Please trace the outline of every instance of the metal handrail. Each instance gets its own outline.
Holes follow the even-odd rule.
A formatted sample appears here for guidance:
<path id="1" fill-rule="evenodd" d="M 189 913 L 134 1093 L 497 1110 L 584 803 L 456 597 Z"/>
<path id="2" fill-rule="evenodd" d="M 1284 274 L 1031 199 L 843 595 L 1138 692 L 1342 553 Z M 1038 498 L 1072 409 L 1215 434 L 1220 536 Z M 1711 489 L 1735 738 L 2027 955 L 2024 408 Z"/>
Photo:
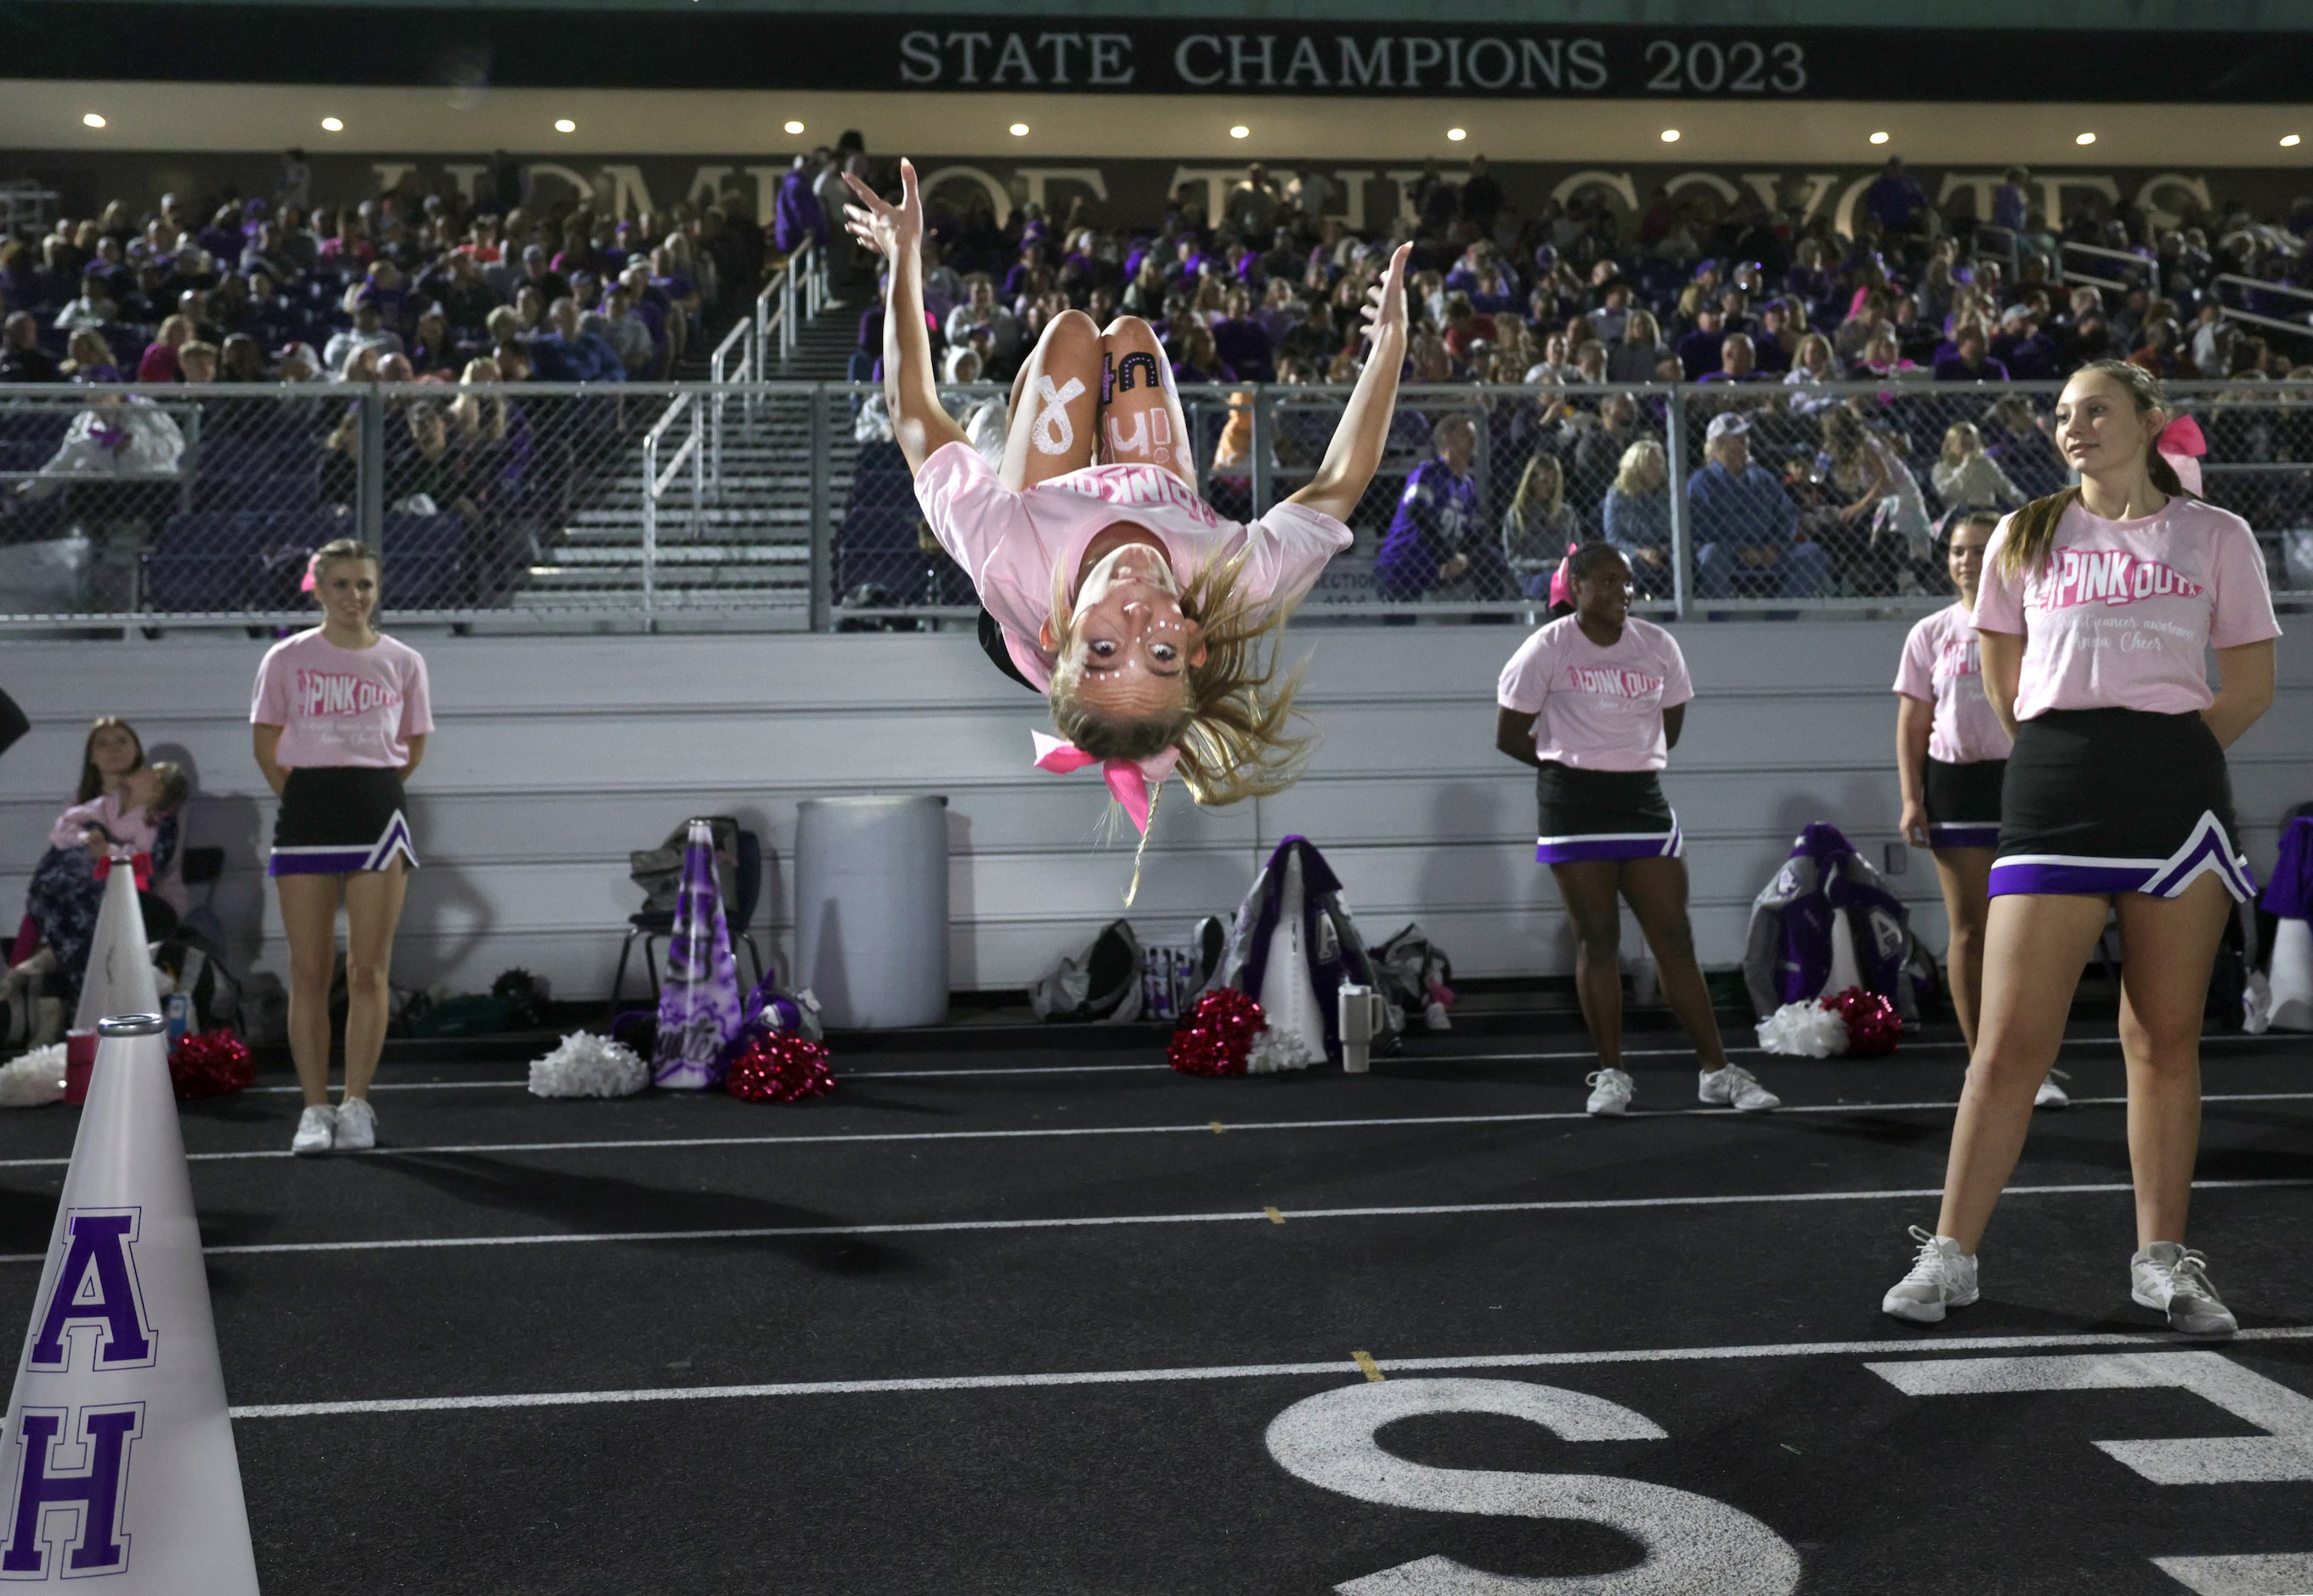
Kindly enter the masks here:
<path id="1" fill-rule="evenodd" d="M 702 409 L 695 391 L 682 393 L 645 436 L 642 446 L 644 487 L 641 520 L 643 605 L 646 630 L 655 630 L 657 557 L 660 501 L 683 463 L 691 466 L 691 521 L 695 535 L 703 514 L 705 456 Z M 657 463 L 664 436 L 687 411 L 690 419 L 690 435 L 662 472 Z"/>
<path id="2" fill-rule="evenodd" d="M 2221 287 L 2227 284 L 2237 284 L 2258 293 L 2283 295 L 2295 297 L 2313 307 L 2313 291 L 2285 284 L 2267 282 L 2237 274 L 2219 274 L 2212 281 L 2212 288 L 2219 292 L 2220 304 L 2228 319 L 2249 322 L 2302 336 L 2313 336 L 2313 320 L 2296 322 L 2267 315 L 2221 303 Z"/>
<path id="3" fill-rule="evenodd" d="M 2060 264 L 2063 281 L 2125 291 L 2139 287 L 2150 287 L 2152 282 L 2136 283 L 2123 279 L 2097 277 L 2087 272 L 2074 270 L 2062 264 L 2072 254 L 2077 253 L 2124 262 L 2150 275 L 2157 273 L 2157 262 L 2141 254 L 2071 241 L 2063 241 L 2060 245 Z"/>

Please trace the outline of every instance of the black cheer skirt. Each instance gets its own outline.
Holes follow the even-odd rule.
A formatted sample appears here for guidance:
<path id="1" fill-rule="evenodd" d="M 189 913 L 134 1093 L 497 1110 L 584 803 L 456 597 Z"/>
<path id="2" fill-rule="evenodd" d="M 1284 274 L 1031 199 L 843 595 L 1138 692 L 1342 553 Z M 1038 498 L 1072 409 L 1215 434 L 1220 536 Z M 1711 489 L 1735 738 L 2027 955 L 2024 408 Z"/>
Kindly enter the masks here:
<path id="1" fill-rule="evenodd" d="M 1988 885 L 1991 895 L 2018 894 L 2099 895 L 2129 892 L 2174 898 L 2203 873 L 2215 874 L 2237 902 L 2249 899 L 2256 888 L 2236 840 L 2238 831 L 2223 752 L 2198 713 L 2164 714 L 2121 709 L 2048 711 L 2021 723 L 2005 779 L 1998 853 Z"/>
<path id="2" fill-rule="evenodd" d="M 1928 816 L 1928 835 L 1930 848 L 1994 848 L 1999 839 L 2005 759 L 1956 763 L 1929 758 L 1926 762 L 1923 798 Z"/>
<path id="3" fill-rule="evenodd" d="M 1655 772 L 1595 771 L 1572 767 L 1552 761 L 1540 765 L 1537 779 L 1539 821 L 1537 860 L 1551 864 L 1683 855 L 1683 836 Z"/>
<path id="4" fill-rule="evenodd" d="M 292 769 L 282 794 L 268 863 L 268 875 L 338 874 L 384 870 L 397 852 L 414 869 L 418 863 L 403 809 L 403 790 L 400 771 L 377 767 L 327 766 Z"/>

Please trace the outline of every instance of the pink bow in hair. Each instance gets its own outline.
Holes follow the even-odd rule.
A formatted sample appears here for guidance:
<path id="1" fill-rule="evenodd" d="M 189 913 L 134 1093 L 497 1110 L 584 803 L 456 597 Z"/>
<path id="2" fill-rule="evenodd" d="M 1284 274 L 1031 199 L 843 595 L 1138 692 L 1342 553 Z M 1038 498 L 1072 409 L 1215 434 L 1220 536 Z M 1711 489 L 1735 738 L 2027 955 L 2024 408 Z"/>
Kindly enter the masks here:
<path id="1" fill-rule="evenodd" d="M 1578 543 L 1570 542 L 1565 556 L 1552 575 L 1549 587 L 1548 603 L 1552 609 L 1561 604 L 1573 604 L 1574 599 L 1570 566 L 1571 556 L 1579 547 Z"/>
<path id="2" fill-rule="evenodd" d="M 2195 420 L 2191 416 L 2178 416 L 2166 426 L 2155 440 L 2154 448 L 2170 464 L 2185 490 L 2198 497 L 2202 491 L 2202 472 L 2198 459 L 2207 452 L 2206 441 Z"/>
<path id="3" fill-rule="evenodd" d="M 1094 764 L 1100 764 L 1104 782 L 1145 837 L 1149 824 L 1154 791 L 1176 766 L 1179 750 L 1170 748 L 1144 760 L 1111 759 L 1104 761 L 1068 743 L 1042 732 L 1031 732 L 1037 755 L 1033 763 L 1039 769 L 1063 774 Z"/>

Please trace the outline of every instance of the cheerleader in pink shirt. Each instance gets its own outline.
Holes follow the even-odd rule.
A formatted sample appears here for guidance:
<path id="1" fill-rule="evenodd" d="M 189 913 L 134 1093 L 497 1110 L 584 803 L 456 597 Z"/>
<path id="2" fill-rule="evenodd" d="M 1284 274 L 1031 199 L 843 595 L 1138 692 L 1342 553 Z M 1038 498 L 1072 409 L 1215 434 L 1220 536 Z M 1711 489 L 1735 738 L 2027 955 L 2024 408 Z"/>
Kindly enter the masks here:
<path id="1" fill-rule="evenodd" d="M 1956 1122 L 1937 1231 L 1912 1230 L 1920 1247 L 1912 1272 L 1883 1298 L 1885 1312 L 1930 1323 L 1978 1298 L 1977 1248 L 2026 1139 L 2034 1095 L 2057 1057 L 2078 979 L 2110 915 L 2117 917 L 2123 950 L 2121 1018 L 2138 1249 L 2130 1261 L 2130 1297 L 2187 1335 L 2227 1336 L 2236 1327 L 2199 1255 L 2184 1246 L 2200 1123 L 2198 1044 L 2211 971 L 2227 918 L 2254 889 L 2238 843 L 2224 753 L 2265 711 L 2273 694 L 2276 625 L 2260 550 L 2244 521 L 2196 498 L 2200 435 L 2189 419 L 2172 421 L 2156 379 L 2133 365 L 2103 360 L 2070 379 L 2055 410 L 2055 440 L 2082 480 L 2005 519 L 1989 544 L 1975 616 L 1986 696 L 2014 742 L 2003 785 L 1997 855 L 1990 872 L 1982 1017 Z M 2209 689 L 2204 654 L 2214 648 L 2221 687 Z"/>
<path id="2" fill-rule="evenodd" d="M 1577 993 L 1602 1067 L 1587 1077 L 1589 1114 L 1625 1115 L 1635 1089 L 1623 1068 L 1619 899 L 1628 901 L 1656 957 L 1663 993 L 1699 1054 L 1699 1100 L 1746 1112 L 1770 1111 L 1781 1104 L 1749 1071 L 1728 1063 L 1693 944 L 1683 836 L 1659 782 L 1693 693 L 1682 652 L 1667 630 L 1629 615 L 1633 578 L 1624 555 L 1612 544 L 1593 542 L 1570 554 L 1552 586 L 1554 619 L 1530 636 L 1503 668 L 1498 686 L 1497 748 L 1537 771 L 1538 860 L 1551 867 L 1575 938 Z"/>
<path id="3" fill-rule="evenodd" d="M 1365 310 L 1372 348 L 1330 448 L 1311 482 L 1249 525 L 1222 518 L 1198 497 L 1189 433 L 1163 347 L 1141 318 L 1123 316 L 1104 330 L 1080 311 L 1055 315 L 1018 375 L 1001 468 L 989 466 L 940 404 L 921 301 L 923 208 L 913 165 L 902 161 L 897 207 L 847 174 L 858 203 L 847 207 L 849 230 L 890 264 L 884 359 L 889 410 L 929 527 L 972 580 L 987 613 L 982 640 L 1005 672 L 1047 695 L 1058 739 L 1037 736 L 1038 766 L 1060 772 L 1095 763 L 1144 834 L 1156 787 L 1175 769 L 1197 803 L 1221 804 L 1280 790 L 1297 777 L 1306 743 L 1287 728 L 1297 675 L 1277 681 L 1273 636 L 1332 557 L 1352 542 L 1346 523 L 1382 459 L 1406 342 L 1403 278 L 1409 249 L 1400 248 Z"/>
<path id="4" fill-rule="evenodd" d="M 1983 551 L 2001 517 L 1993 510 L 1969 510 L 1955 515 L 1948 530 L 1948 567 L 1959 601 L 1918 622 L 1907 638 L 1894 690 L 1899 698 L 1896 742 L 1903 807 L 1900 831 L 1908 842 L 1931 851 L 1948 913 L 1947 974 L 1963 1037 L 1972 1048 L 1977 1035 L 1988 881 L 1998 842 L 2002 781 L 2012 741 L 1983 691 L 1974 612 L 1982 579 Z M 2035 1107 L 2062 1107 L 2069 1100 L 2053 1071 L 2039 1089 Z"/>
<path id="5" fill-rule="evenodd" d="M 375 1144 L 375 1117 L 366 1099 L 386 1030 L 391 946 L 402 907 L 407 869 L 418 863 L 403 807 L 403 784 L 423 757 L 432 724 L 426 666 L 418 652 L 374 629 L 383 563 L 374 549 L 343 538 L 314 552 L 310 569 L 324 622 L 274 645 L 259 666 L 251 711 L 255 759 L 280 801 L 268 866 L 279 899 L 290 962 L 289 1041 L 305 1105 L 291 1149 L 299 1154 L 365 1150 Z M 338 912 L 342 901 L 347 926 L 347 1010 L 343 1100 L 333 1108 L 327 1098 L 331 1029 L 329 1005 Z"/>

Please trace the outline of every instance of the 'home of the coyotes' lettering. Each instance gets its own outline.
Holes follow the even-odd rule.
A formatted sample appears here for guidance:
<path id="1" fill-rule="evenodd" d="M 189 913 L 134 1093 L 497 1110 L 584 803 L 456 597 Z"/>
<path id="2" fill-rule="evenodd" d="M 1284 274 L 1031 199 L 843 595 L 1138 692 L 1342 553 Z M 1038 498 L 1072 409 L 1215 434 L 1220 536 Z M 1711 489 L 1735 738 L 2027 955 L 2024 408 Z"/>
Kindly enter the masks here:
<path id="1" fill-rule="evenodd" d="M 1664 678 L 1622 667 L 1569 666 L 1570 686 L 1574 691 L 1620 698 L 1639 699 L 1659 693 L 1665 684 Z"/>
<path id="2" fill-rule="evenodd" d="M 299 668 L 296 674 L 296 702 L 302 713 L 309 717 L 356 716 L 400 704 L 403 696 L 393 688 L 355 675 Z"/>
<path id="3" fill-rule="evenodd" d="M 2166 563 L 2137 558 L 2125 551 L 2066 547 L 2054 550 L 2047 570 L 2032 584 L 2029 602 L 2039 610 L 2057 610 L 2096 602 L 2115 607 L 2158 596 L 2198 597 L 2204 589 Z"/>
<path id="4" fill-rule="evenodd" d="M 1116 464 L 1102 466 L 1071 473 L 1064 480 L 1069 489 L 1115 504 L 1130 506 L 1164 506 L 1187 513 L 1207 526 L 1220 526 L 1222 519 L 1170 470 L 1148 465 Z"/>

